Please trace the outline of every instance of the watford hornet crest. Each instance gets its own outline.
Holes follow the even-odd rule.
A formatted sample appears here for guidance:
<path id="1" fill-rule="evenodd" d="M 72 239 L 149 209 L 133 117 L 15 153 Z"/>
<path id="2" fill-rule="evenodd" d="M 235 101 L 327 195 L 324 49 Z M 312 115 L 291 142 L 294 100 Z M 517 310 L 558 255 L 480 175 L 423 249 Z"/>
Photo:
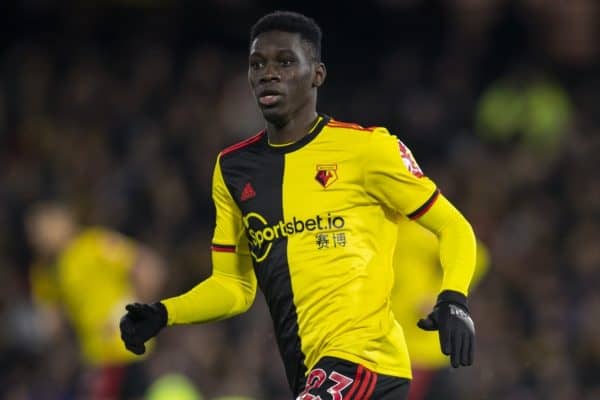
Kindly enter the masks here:
<path id="1" fill-rule="evenodd" d="M 317 164 L 317 172 L 315 178 L 324 188 L 328 188 L 338 179 L 337 168 L 337 164 Z"/>

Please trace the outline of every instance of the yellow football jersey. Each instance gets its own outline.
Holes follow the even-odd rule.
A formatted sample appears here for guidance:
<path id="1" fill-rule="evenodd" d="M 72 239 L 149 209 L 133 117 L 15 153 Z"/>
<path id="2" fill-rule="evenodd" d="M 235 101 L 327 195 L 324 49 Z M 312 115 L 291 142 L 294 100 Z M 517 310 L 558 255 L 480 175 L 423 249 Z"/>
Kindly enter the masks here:
<path id="1" fill-rule="evenodd" d="M 119 323 L 125 304 L 134 299 L 129 275 L 135 260 L 137 248 L 132 241 L 114 232 L 99 228 L 89 228 L 80 233 L 61 254 L 58 260 L 56 274 L 60 300 L 76 332 L 84 359 L 92 365 L 118 364 L 123 362 L 138 359 L 135 355 L 126 350 L 120 338 Z"/>
<path id="2" fill-rule="evenodd" d="M 241 257 L 251 255 L 258 284 L 266 298 L 274 323 L 276 335 L 290 385 L 296 393 L 301 388 L 307 372 L 322 356 L 333 356 L 361 364 L 378 373 L 411 378 L 410 362 L 402 330 L 391 311 L 390 294 L 394 280 L 392 264 L 397 232 L 397 223 L 400 216 L 418 217 L 432 205 L 438 194 L 435 184 L 423 174 L 407 147 L 384 128 L 364 128 L 358 125 L 339 122 L 321 114 L 310 133 L 299 141 L 285 146 L 270 146 L 265 131 L 222 152 L 215 167 L 213 189 L 217 218 L 212 250 L 235 252 Z"/>

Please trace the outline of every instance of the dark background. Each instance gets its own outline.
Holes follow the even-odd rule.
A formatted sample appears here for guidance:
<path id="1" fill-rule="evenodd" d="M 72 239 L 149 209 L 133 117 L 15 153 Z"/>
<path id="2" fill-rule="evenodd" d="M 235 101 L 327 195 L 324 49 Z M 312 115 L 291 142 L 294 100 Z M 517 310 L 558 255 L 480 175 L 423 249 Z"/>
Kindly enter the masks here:
<path id="1" fill-rule="evenodd" d="M 384 0 L 367 2 L 169 1 L 132 0 L 61 2 L 31 0 L 2 4 L 0 15 L 0 313 L 0 392 L 7 398 L 65 398 L 79 365 L 69 337 L 58 347 L 45 341 L 30 300 L 28 271 L 33 256 L 24 234 L 23 217 L 28 207 L 39 200 L 60 200 L 76 210 L 82 224 L 100 224 L 124 232 L 156 249 L 169 262 L 165 297 L 186 290 L 210 273 L 209 248 L 213 219 L 209 182 L 217 151 L 262 129 L 261 120 L 245 81 L 249 26 L 265 13 L 277 9 L 291 9 L 313 16 L 324 31 L 323 56 L 329 75 L 319 95 L 319 110 L 340 120 L 387 127 L 409 145 L 424 170 L 467 217 L 491 253 L 491 271 L 471 297 L 478 334 L 476 367 L 451 373 L 459 384 L 460 399 L 600 399 L 600 294 L 598 283 L 600 276 L 600 156 L 600 3 L 595 0 L 458 0 L 454 1 Z M 169 370 L 183 372 L 208 396 L 236 393 L 263 399 L 287 398 L 281 363 L 276 352 L 268 317 L 260 294 L 256 305 L 247 315 L 213 325 L 175 328 L 162 334 L 148 363 L 155 377 Z M 47 373 L 58 357 L 61 367 Z"/>

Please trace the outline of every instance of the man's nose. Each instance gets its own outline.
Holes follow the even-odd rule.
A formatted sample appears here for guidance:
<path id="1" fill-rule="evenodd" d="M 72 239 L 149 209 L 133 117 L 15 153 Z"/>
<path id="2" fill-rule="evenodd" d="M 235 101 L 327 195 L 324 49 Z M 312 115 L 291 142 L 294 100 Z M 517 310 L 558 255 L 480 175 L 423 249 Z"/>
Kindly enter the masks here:
<path id="1" fill-rule="evenodd" d="M 261 77 L 261 82 L 280 81 L 281 77 L 278 68 L 272 63 L 267 63 L 265 67 L 263 75 Z"/>

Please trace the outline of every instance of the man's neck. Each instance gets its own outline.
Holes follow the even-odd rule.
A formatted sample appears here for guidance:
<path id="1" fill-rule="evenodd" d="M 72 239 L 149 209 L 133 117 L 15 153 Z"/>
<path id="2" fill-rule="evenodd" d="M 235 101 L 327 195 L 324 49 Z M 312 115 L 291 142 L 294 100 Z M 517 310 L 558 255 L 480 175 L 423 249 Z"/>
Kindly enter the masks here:
<path id="1" fill-rule="evenodd" d="M 269 141 L 272 144 L 277 145 L 293 143 L 301 139 L 308 134 L 313 126 L 318 115 L 315 109 L 311 109 L 307 112 L 299 113 L 298 115 L 294 116 L 284 124 L 280 126 L 272 123 L 267 123 L 267 130 Z"/>

